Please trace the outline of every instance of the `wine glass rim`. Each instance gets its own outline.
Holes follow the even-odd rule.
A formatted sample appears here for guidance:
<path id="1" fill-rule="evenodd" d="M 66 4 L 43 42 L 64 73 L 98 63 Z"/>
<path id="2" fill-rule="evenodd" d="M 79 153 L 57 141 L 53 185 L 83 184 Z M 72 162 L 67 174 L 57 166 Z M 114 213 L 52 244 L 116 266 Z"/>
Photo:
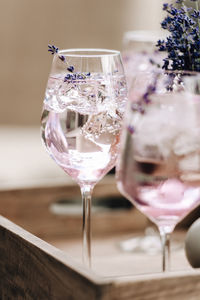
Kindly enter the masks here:
<path id="1" fill-rule="evenodd" d="M 139 42 L 157 42 L 161 35 L 164 36 L 160 30 L 131 30 L 133 31 L 128 31 L 124 32 L 123 37 L 124 41 L 127 41 L 132 42 L 130 41 Z"/>
<path id="2" fill-rule="evenodd" d="M 68 56 L 71 57 L 97 57 L 112 56 L 116 56 L 120 55 L 120 51 L 116 50 L 107 49 L 95 48 L 74 48 L 70 49 L 63 49 L 58 51 L 58 54 L 60 54 L 66 57 Z"/>

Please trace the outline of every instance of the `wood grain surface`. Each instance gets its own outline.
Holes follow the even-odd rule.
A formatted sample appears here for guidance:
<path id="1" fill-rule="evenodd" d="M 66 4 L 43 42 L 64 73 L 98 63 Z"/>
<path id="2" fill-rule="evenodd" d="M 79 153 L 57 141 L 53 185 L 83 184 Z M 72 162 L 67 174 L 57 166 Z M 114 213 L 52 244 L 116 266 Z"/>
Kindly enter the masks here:
<path id="1" fill-rule="evenodd" d="M 30 185 L 18 188 L 14 187 L 10 187 L 5 189 L 0 189 L 0 214 L 34 234 L 42 238 L 53 237 L 80 237 L 82 230 L 82 213 L 80 188 L 76 183 L 59 181 L 53 184 L 52 182 L 42 182 L 41 180 L 36 184 Z M 92 224 L 93 230 L 96 235 L 107 234 L 122 232 L 130 232 L 146 227 L 146 218 L 135 209 L 122 210 L 109 211 L 102 213 L 93 213 Z M 111 197 L 120 197 L 120 193 L 117 189 L 115 179 L 113 176 L 108 176 L 97 184 L 94 189 L 93 198 L 109 199 Z M 77 199 L 80 203 L 80 211 L 76 214 L 55 214 L 50 207 L 60 200 L 63 200 L 70 203 Z"/>
<path id="2" fill-rule="evenodd" d="M 110 299 L 117 300 L 123 299 L 124 300 L 188 300 L 196 300 L 200 299 L 200 271 L 193 272 L 191 271 L 189 272 L 181 273 L 179 272 L 170 274 L 166 274 L 142 276 L 138 276 L 137 278 L 123 278 L 119 280 L 115 279 L 114 285 L 112 288 L 112 295 Z"/>
<path id="3" fill-rule="evenodd" d="M 101 299 L 101 294 L 108 288 L 109 284 L 104 280 L 75 263 L 72 258 L 63 253 L 59 250 L 30 234 L 4 218 L 0 216 L 0 252 L 1 256 L 0 265 L 0 300 L 14 299 L 17 300 L 25 299 L 29 300 L 44 299 L 60 300 L 69 299 L 81 299 L 86 300 Z"/>
<path id="4" fill-rule="evenodd" d="M 97 272 L 86 269 L 71 256 L 66 253 L 36 237 L 3 217 L 0 217 L 0 253 L 1 257 L 0 264 L 0 299 L 4 300 L 11 299 L 19 300 L 24 299 L 31 300 L 35 299 L 48 300 L 121 300 L 198 300 L 200 299 L 200 270 L 187 269 L 180 271 L 171 272 L 164 274 L 158 272 L 144 275 L 116 276 L 100 276 Z"/>

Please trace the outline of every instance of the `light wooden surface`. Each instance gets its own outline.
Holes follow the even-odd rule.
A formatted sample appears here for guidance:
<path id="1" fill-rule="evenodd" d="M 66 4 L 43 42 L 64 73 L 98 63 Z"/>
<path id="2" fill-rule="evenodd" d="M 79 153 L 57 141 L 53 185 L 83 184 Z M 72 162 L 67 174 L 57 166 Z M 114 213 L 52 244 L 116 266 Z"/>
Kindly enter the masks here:
<path id="1" fill-rule="evenodd" d="M 115 280 L 114 287 L 112 290 L 112 295 L 110 299 L 117 300 L 181 300 L 198 300 L 200 293 L 200 272 L 187 272 L 183 273 L 181 272 L 177 272 L 172 274 L 149 275 L 137 276 L 137 278 L 129 277 L 120 278 Z"/>
<path id="2" fill-rule="evenodd" d="M 161 249 L 151 251 L 151 245 L 146 242 L 147 250 L 143 251 L 135 250 L 131 252 L 124 251 L 121 247 L 121 242 L 132 238 L 144 235 L 143 231 L 127 235 L 119 232 L 118 235 L 111 235 L 100 237 L 93 236 L 92 243 L 92 269 L 97 274 L 104 277 L 139 275 L 157 273 L 161 273 L 162 269 L 162 264 Z M 190 270 L 192 270 L 185 256 L 184 246 L 185 232 L 179 231 L 175 231 L 171 239 L 171 264 L 170 269 L 173 273 L 178 271 L 183 272 Z M 71 255 L 79 264 L 82 260 L 82 243 L 81 239 L 65 239 L 64 237 L 61 239 L 53 239 L 47 240 L 48 242 L 66 253 Z M 159 241 L 159 234 L 158 239 Z"/>
<path id="3" fill-rule="evenodd" d="M 42 238 L 62 236 L 67 237 L 80 237 L 82 230 L 82 213 L 80 189 L 76 184 L 72 183 L 64 184 L 61 180 L 50 187 L 50 183 L 44 182 L 41 181 L 39 186 L 30 186 L 22 188 L 0 189 L 0 214 L 29 231 Z M 121 210 L 112 212 L 108 211 L 103 213 L 95 212 L 92 215 L 92 225 L 95 235 L 103 235 L 120 231 L 124 232 L 128 232 L 146 227 L 146 218 L 135 209 L 131 209 L 127 212 L 126 210 Z M 97 184 L 94 190 L 93 196 L 97 198 L 112 197 L 119 197 L 120 195 L 113 176 L 108 176 Z M 56 214 L 51 208 L 56 202 L 63 199 L 73 202 L 73 199 L 80 199 L 80 204 L 79 211 L 75 214 L 68 214 L 68 207 L 66 214 Z"/>
<path id="4" fill-rule="evenodd" d="M 188 269 L 170 272 L 165 274 L 159 273 L 123 276 L 104 276 L 99 274 L 97 270 L 92 271 L 85 268 L 68 254 L 41 240 L 4 218 L 0 216 L 0 251 L 1 255 L 0 266 L 0 299 L 4 300 L 11 299 L 28 299 L 69 300 L 155 300 L 181 300 L 198 300 L 200 293 L 200 270 L 195 270 Z M 106 267 L 103 272 L 106 272 Z"/>

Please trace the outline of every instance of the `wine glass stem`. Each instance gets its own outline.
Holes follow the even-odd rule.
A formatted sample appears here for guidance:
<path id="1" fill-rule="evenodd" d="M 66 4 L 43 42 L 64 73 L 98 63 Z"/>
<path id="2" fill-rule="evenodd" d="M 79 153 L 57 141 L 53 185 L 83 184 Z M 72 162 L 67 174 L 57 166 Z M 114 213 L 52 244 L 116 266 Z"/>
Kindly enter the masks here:
<path id="1" fill-rule="evenodd" d="M 91 202 L 92 188 L 89 186 L 85 186 L 81 187 L 82 200 L 83 206 L 83 225 L 82 229 L 83 239 L 83 253 L 82 251 L 83 261 L 84 265 L 90 268 L 91 266 Z"/>
<path id="2" fill-rule="evenodd" d="M 170 233 L 168 233 L 162 230 L 160 230 L 161 239 L 162 245 L 162 268 L 163 272 L 169 271 L 170 267 Z"/>

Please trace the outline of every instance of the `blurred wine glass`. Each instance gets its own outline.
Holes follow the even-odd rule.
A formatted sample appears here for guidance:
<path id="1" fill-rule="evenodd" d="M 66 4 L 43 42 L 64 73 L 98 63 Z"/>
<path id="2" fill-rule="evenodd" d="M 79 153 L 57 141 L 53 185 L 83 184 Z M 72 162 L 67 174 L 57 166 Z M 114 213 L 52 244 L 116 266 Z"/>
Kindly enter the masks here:
<path id="1" fill-rule="evenodd" d="M 138 72 L 145 71 L 149 71 L 162 65 L 163 53 L 159 52 L 156 46 L 158 40 L 164 37 L 163 31 L 149 31 L 140 30 L 136 31 L 129 31 L 125 32 L 123 36 L 122 47 L 122 57 L 126 75 L 128 87 L 130 89 L 134 79 Z"/>
<path id="2" fill-rule="evenodd" d="M 116 170 L 117 181 L 120 192 L 128 199 L 146 216 L 158 227 L 162 241 L 163 255 L 162 269 L 165 271 L 169 269 L 169 249 L 170 235 L 173 231 L 176 225 L 189 213 L 200 204 L 200 123 L 199 119 L 200 107 L 200 76 L 195 73 L 187 72 L 159 72 L 141 74 L 136 79 L 134 93 L 132 98 L 129 97 L 121 140 L 121 150 Z"/>
<path id="3" fill-rule="evenodd" d="M 126 77 L 128 89 L 129 97 L 132 97 L 132 93 L 134 88 L 135 79 L 138 73 L 149 71 L 149 72 L 161 67 L 164 54 L 157 50 L 156 45 L 158 40 L 164 38 L 164 33 L 161 31 L 154 31 L 136 30 L 134 31 L 129 31 L 125 32 L 123 36 L 122 53 L 122 57 L 125 70 Z M 127 240 L 121 241 L 119 245 L 122 251 L 129 252 L 137 251 L 140 252 L 147 252 L 152 254 L 157 253 L 161 251 L 160 239 L 159 235 L 157 231 L 147 219 L 147 226 L 143 234 L 135 236 Z"/>

